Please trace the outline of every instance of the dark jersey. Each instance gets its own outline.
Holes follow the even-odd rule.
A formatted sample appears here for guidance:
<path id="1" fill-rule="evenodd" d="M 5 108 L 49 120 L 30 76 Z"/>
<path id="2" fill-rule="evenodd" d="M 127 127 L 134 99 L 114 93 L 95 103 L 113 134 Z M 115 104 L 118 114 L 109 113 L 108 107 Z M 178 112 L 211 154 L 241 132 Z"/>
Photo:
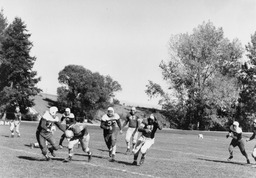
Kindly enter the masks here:
<path id="1" fill-rule="evenodd" d="M 126 117 L 126 119 L 124 125 L 125 126 L 128 122 L 128 127 L 132 128 L 136 128 L 137 127 L 137 123 L 139 118 L 137 115 L 132 115 L 129 113 Z"/>
<path id="2" fill-rule="evenodd" d="M 140 132 L 142 132 L 142 135 L 148 138 L 152 138 L 152 140 L 155 136 L 155 133 L 157 129 L 161 129 L 160 130 L 162 129 L 162 125 L 158 124 L 160 123 L 155 121 L 151 124 L 150 125 L 147 119 L 146 121 L 142 121 L 141 127 L 139 129 Z"/>
<path id="3" fill-rule="evenodd" d="M 64 131 L 63 132 L 65 131 L 65 127 L 60 123 L 58 117 L 52 117 L 48 111 L 46 112 L 45 112 L 39 123 L 38 127 L 37 128 L 37 132 L 43 133 L 45 134 L 49 134 L 51 133 L 51 129 L 54 123 L 60 130 Z"/>
<path id="4" fill-rule="evenodd" d="M 14 115 L 14 121 L 20 121 L 21 119 L 21 113 L 19 112 L 15 112 Z"/>
<path id="5" fill-rule="evenodd" d="M 234 129 L 233 125 L 231 125 L 230 128 L 229 132 L 233 134 L 234 138 L 233 139 L 237 141 L 241 140 L 242 138 L 242 130 L 239 126 L 237 129 Z"/>
<path id="6" fill-rule="evenodd" d="M 61 121 L 62 123 L 65 119 L 66 125 L 68 127 L 76 122 L 75 119 L 74 114 L 72 113 L 68 114 L 68 115 L 64 113 L 62 116 Z"/>

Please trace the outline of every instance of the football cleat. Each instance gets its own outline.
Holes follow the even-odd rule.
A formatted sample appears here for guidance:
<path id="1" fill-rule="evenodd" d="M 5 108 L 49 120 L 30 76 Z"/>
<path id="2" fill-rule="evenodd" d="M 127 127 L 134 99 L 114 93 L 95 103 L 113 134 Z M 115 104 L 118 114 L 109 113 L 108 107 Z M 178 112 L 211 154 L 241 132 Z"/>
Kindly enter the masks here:
<path id="1" fill-rule="evenodd" d="M 72 159 L 71 155 L 70 157 L 69 155 L 66 159 L 65 158 L 63 162 L 67 162 L 66 163 L 71 161 Z"/>
<path id="2" fill-rule="evenodd" d="M 34 147 L 34 143 L 31 143 L 30 146 L 31 149 L 35 148 Z"/>
<path id="3" fill-rule="evenodd" d="M 55 157 L 56 157 L 56 155 L 52 147 L 50 147 L 49 150 L 52 156 Z"/>
<path id="4" fill-rule="evenodd" d="M 231 159 L 234 157 L 232 155 L 226 160 L 231 161 Z"/>
<path id="5" fill-rule="evenodd" d="M 88 155 L 88 162 L 90 162 L 92 158 L 92 153 L 91 151 Z"/>
<path id="6" fill-rule="evenodd" d="M 51 158 L 47 155 L 45 155 L 46 161 L 51 161 Z"/>
<path id="7" fill-rule="evenodd" d="M 142 165 L 144 163 L 145 159 L 146 158 L 142 157 L 139 163 L 139 165 Z"/>
<path id="8" fill-rule="evenodd" d="M 137 161 L 133 161 L 132 165 L 137 165 Z"/>
<path id="9" fill-rule="evenodd" d="M 247 160 L 247 164 L 250 164 L 250 160 L 248 158 Z"/>
<path id="10" fill-rule="evenodd" d="M 115 155 L 113 153 L 110 160 L 110 162 L 115 162 Z"/>
<path id="11" fill-rule="evenodd" d="M 130 154 L 130 149 L 128 147 L 125 154 L 127 155 Z"/>

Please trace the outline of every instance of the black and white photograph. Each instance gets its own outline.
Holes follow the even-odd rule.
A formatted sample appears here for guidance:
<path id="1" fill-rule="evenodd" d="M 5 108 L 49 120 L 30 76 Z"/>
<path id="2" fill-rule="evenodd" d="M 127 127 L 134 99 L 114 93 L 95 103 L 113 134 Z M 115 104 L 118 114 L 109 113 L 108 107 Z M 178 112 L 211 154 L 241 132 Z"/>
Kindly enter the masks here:
<path id="1" fill-rule="evenodd" d="M 256 0 L 250 0 L 31 0 L 0 0 L 0 178 L 72 178 L 76 177 L 95 178 L 108 178 L 112 177 L 133 178 L 147 177 L 162 178 L 256 178 Z"/>

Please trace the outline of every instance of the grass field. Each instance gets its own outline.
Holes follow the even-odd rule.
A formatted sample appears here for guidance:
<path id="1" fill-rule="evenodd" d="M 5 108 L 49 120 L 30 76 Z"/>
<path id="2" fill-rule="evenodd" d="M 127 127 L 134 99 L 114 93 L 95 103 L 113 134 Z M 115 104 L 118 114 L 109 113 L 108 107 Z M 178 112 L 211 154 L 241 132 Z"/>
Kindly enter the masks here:
<path id="1" fill-rule="evenodd" d="M 88 163 L 86 154 L 76 147 L 73 161 L 69 163 L 62 163 L 63 159 L 67 157 L 67 149 L 64 148 L 56 152 L 57 157 L 50 162 L 44 161 L 39 148 L 30 149 L 29 143 L 35 142 L 35 134 L 37 123 L 26 122 L 22 122 L 20 129 L 21 133 L 21 137 L 10 138 L 9 126 L 0 126 L 0 161 L 1 159 L 0 174 L 0 178 L 19 177 L 89 177 L 179 177 L 193 177 L 197 178 L 214 177 L 221 178 L 233 177 L 242 178 L 240 177 L 249 178 L 256 177 L 256 168 L 252 167 L 255 163 L 250 155 L 251 165 L 245 164 L 246 160 L 240 153 L 239 149 L 235 148 L 232 162 L 226 161 L 229 155 L 227 150 L 230 140 L 225 138 L 225 132 L 199 132 L 204 134 L 204 139 L 198 139 L 198 131 L 185 131 L 168 129 L 157 132 L 155 143 L 148 152 L 145 162 L 142 166 L 135 166 L 131 165 L 133 159 L 133 155 L 125 155 L 126 148 L 124 140 L 125 133 L 118 136 L 118 145 L 117 149 L 116 162 L 109 162 L 107 149 L 102 136 L 102 130 L 97 126 L 89 126 L 89 131 L 91 136 L 90 147 L 93 154 L 92 161 Z M 246 142 L 246 148 L 249 156 L 256 141 Z M 56 142 L 60 137 L 61 133 L 58 129 L 55 134 Z M 67 145 L 66 139 L 63 145 Z"/>

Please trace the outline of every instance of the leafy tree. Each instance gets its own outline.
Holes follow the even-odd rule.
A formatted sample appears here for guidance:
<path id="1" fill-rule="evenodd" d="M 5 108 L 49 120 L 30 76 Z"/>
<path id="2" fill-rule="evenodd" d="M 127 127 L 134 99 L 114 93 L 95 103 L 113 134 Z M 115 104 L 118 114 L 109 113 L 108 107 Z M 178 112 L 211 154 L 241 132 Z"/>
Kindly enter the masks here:
<path id="1" fill-rule="evenodd" d="M 58 103 L 62 106 L 67 107 L 71 107 L 73 111 L 76 115 L 85 116 L 91 118 L 94 113 L 97 109 L 106 107 L 109 103 L 110 98 L 114 97 L 114 93 L 121 90 L 121 86 L 118 82 L 113 80 L 110 76 L 103 76 L 98 73 L 94 73 L 87 69 L 82 66 L 76 65 L 69 65 L 59 72 L 59 78 L 58 76 L 59 83 L 63 84 L 63 86 L 58 88 Z"/>
<path id="2" fill-rule="evenodd" d="M 8 24 L 7 19 L 8 18 L 4 17 L 3 10 L 3 8 L 0 13 L 0 56 L 1 54 L 1 48 L 4 37 L 4 32 Z M 0 57 L 0 61 L 3 61 L 1 59 L 1 55 Z"/>
<path id="3" fill-rule="evenodd" d="M 238 94 L 240 95 L 239 102 L 237 106 L 236 118 L 241 124 L 245 130 L 249 129 L 250 127 L 250 120 L 256 111 L 256 31 L 251 37 L 251 42 L 246 45 L 246 50 L 248 59 L 247 63 L 246 61 L 239 72 L 239 74 L 238 78 L 240 83 L 241 89 L 240 93 Z"/>
<path id="4" fill-rule="evenodd" d="M 29 55 L 33 43 L 29 41 L 30 34 L 28 34 L 25 23 L 19 18 L 15 18 L 13 22 L 5 29 L 3 33 L 4 37 L 2 42 L 1 57 L 2 62 L 0 66 L 0 101 L 2 106 L 6 106 L 12 103 L 16 103 L 20 106 L 22 111 L 25 111 L 25 108 L 33 105 L 33 99 L 30 97 L 38 94 L 41 90 L 35 86 L 40 80 L 40 78 L 36 78 L 37 72 L 32 70 L 36 58 Z"/>
<path id="5" fill-rule="evenodd" d="M 180 127 L 185 128 L 191 128 L 193 124 L 198 128 L 205 129 L 206 120 L 208 119 L 206 110 L 210 108 L 226 108 L 230 106 L 232 102 L 238 98 L 236 74 L 240 67 L 240 63 L 238 61 L 242 56 L 243 49 L 239 41 L 235 40 L 231 42 L 225 37 L 222 28 L 217 28 L 210 22 L 200 25 L 194 29 L 192 34 L 179 34 L 171 37 L 169 45 L 169 51 L 170 57 L 168 61 L 162 61 L 160 67 L 162 70 L 163 77 L 169 85 L 169 91 L 163 93 L 159 93 L 163 98 L 163 109 L 168 110 L 170 105 L 178 105 L 181 107 L 177 107 L 183 112 L 177 112 L 182 115 L 178 115 Z M 156 91 L 161 91 L 158 86 Z M 152 91 L 152 89 L 148 87 L 148 89 Z"/>

